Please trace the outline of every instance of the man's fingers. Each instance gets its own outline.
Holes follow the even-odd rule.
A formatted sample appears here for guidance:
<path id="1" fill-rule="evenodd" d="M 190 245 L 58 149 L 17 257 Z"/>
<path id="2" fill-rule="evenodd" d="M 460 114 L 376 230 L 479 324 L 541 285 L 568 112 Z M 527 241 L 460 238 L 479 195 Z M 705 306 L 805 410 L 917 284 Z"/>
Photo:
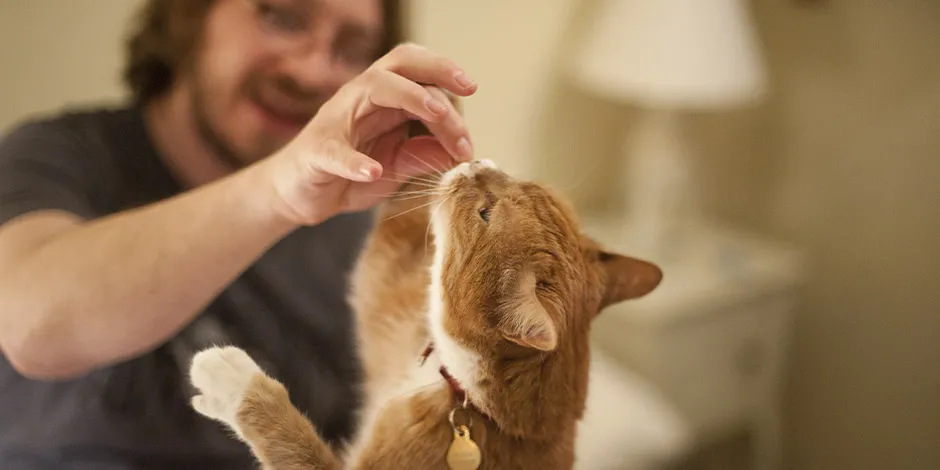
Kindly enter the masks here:
<path id="1" fill-rule="evenodd" d="M 400 188 L 410 177 L 432 174 L 441 174 L 453 167 L 455 163 L 449 154 L 435 137 L 427 136 L 421 136 L 410 139 L 403 143 L 395 143 L 396 139 L 390 135 L 377 144 L 377 150 L 394 152 L 393 163 L 386 167 L 387 177 L 361 187 L 358 201 L 352 204 L 351 209 L 361 208 L 364 200 L 371 200 L 378 195 L 388 195 Z M 364 198 L 364 194 L 370 195 Z"/>
<path id="2" fill-rule="evenodd" d="M 439 138 L 448 152 L 455 156 L 457 161 L 468 161 L 472 158 L 473 152 L 472 144 L 463 118 L 443 91 L 435 87 L 427 87 L 428 92 L 438 100 L 445 103 L 449 112 L 441 119 L 431 122 L 425 122 L 426 126 L 431 133 Z"/>
<path id="3" fill-rule="evenodd" d="M 321 151 L 324 154 L 311 159 L 312 165 L 317 169 L 350 180 L 358 182 L 373 182 L 383 174 L 383 167 L 378 162 L 348 146 L 337 144 L 332 145 L 325 145 Z"/>
<path id="4" fill-rule="evenodd" d="M 374 106 L 399 109 L 416 116 L 424 122 L 433 135 L 440 139 L 446 149 L 459 161 L 469 160 L 472 156 L 472 148 L 463 118 L 457 111 L 448 96 L 437 87 L 420 85 L 390 71 L 374 70 L 365 78 L 363 84 L 367 98 Z M 362 107 L 362 114 L 368 114 L 369 110 Z"/>
<path id="5" fill-rule="evenodd" d="M 445 118 L 450 111 L 449 101 L 443 96 L 443 101 L 424 87 L 406 78 L 386 70 L 374 70 L 366 80 L 366 85 L 369 102 L 380 107 L 401 109 L 425 121 L 434 122 Z"/>
<path id="6" fill-rule="evenodd" d="M 395 160 L 394 169 L 396 173 L 409 178 L 425 174 L 441 174 L 452 168 L 455 164 L 447 151 L 436 138 L 428 136 L 421 136 L 407 140 L 399 150 L 399 154 Z"/>
<path id="7" fill-rule="evenodd" d="M 460 96 L 467 96 L 476 92 L 477 84 L 453 61 L 443 56 L 418 45 L 407 43 L 398 46 L 375 63 L 374 67 L 389 70 L 415 82 L 438 86 Z"/>

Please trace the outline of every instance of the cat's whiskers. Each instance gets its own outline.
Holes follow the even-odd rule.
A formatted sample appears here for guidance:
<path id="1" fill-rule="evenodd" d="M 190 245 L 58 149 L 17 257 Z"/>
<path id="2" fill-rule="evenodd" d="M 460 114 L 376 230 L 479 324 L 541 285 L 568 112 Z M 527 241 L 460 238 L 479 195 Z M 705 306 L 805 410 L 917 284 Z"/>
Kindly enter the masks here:
<path id="1" fill-rule="evenodd" d="M 590 168 L 590 169 L 581 173 L 580 178 L 573 183 L 568 183 L 563 186 L 559 187 L 559 192 L 566 193 L 570 194 L 572 190 L 576 190 L 588 177 L 590 175 L 595 172 L 600 165 L 601 161 L 595 161 L 593 165 Z"/>
<path id="2" fill-rule="evenodd" d="M 409 191 L 407 192 L 398 193 L 397 196 L 427 196 L 442 195 L 443 193 L 435 191 Z"/>
<path id="3" fill-rule="evenodd" d="M 428 222 L 424 239 L 425 243 L 425 257 L 427 258 L 429 255 L 429 241 L 432 224 L 433 219 L 435 215 L 435 211 L 439 210 L 444 203 L 452 196 L 448 195 L 436 206 L 432 208 L 429 212 Z"/>
<path id="4" fill-rule="evenodd" d="M 421 192 L 407 191 L 409 192 L 394 193 L 368 193 L 367 195 L 369 196 L 391 201 L 404 201 L 426 197 L 430 197 L 441 194 L 437 192 Z"/>
<path id="5" fill-rule="evenodd" d="M 395 193 L 398 196 L 421 195 L 441 195 L 446 194 L 444 190 L 440 188 L 423 188 L 419 189 L 402 191 Z"/>
<path id="6" fill-rule="evenodd" d="M 427 188 L 435 188 L 438 186 L 435 184 L 426 183 L 421 181 L 401 180 L 392 178 L 380 177 L 379 180 L 382 181 L 392 182 L 402 184 L 408 183 L 417 186 Z"/>
<path id="7" fill-rule="evenodd" d="M 391 172 L 392 175 L 397 176 L 403 178 L 407 181 L 409 180 L 416 181 L 428 184 L 434 186 L 438 186 L 438 181 L 433 180 L 429 177 L 425 177 L 423 174 L 415 175 L 411 176 L 399 173 Z M 413 169 L 418 170 L 416 167 L 412 167 Z"/>
<path id="8" fill-rule="evenodd" d="M 436 201 L 431 201 L 426 203 L 396 214 L 386 218 L 382 220 L 384 222 L 392 219 L 426 207 L 432 205 Z"/>
<path id="9" fill-rule="evenodd" d="M 443 176 L 443 169 L 435 167 L 426 161 L 415 154 L 406 150 L 402 151 L 424 165 L 438 176 Z"/>
<path id="10" fill-rule="evenodd" d="M 400 201 L 404 201 L 416 199 L 429 197 L 434 195 L 438 193 L 420 193 L 414 194 L 404 195 L 406 196 L 400 197 L 396 196 L 394 200 Z"/>
<path id="11" fill-rule="evenodd" d="M 438 186 L 432 187 L 420 187 L 414 188 L 415 189 L 409 188 L 404 188 L 399 190 L 400 193 L 421 192 L 431 192 L 442 193 L 446 191 Z"/>
<path id="12" fill-rule="evenodd" d="M 438 185 L 438 181 L 433 178 L 439 177 L 439 171 L 433 168 L 429 169 L 425 166 L 421 166 L 412 164 L 408 164 L 408 169 L 413 171 L 418 172 L 416 178 L 420 181 L 435 185 Z"/>
<path id="13" fill-rule="evenodd" d="M 406 196 L 416 195 L 417 193 L 408 192 L 404 193 L 390 192 L 392 193 L 367 193 L 367 195 L 371 197 L 375 197 L 385 199 L 405 199 L 398 197 L 403 195 Z M 425 196 L 431 195 L 431 193 L 423 193 L 419 195 Z"/>
<path id="14" fill-rule="evenodd" d="M 438 182 L 425 176 L 429 173 L 418 173 L 413 175 L 409 175 L 400 173 L 389 173 L 400 178 L 405 182 L 419 182 L 427 185 L 436 186 L 438 185 Z M 420 171 L 422 169 L 415 167 L 409 166 L 411 169 Z"/>
<path id="15" fill-rule="evenodd" d="M 454 193 L 452 188 L 445 191 L 444 196 L 438 204 L 429 211 L 428 224 L 426 229 L 425 240 L 425 257 L 427 258 L 429 255 L 429 243 L 430 233 L 432 225 L 433 220 L 435 216 L 435 212 L 438 210 L 447 202 L 453 197 Z"/>

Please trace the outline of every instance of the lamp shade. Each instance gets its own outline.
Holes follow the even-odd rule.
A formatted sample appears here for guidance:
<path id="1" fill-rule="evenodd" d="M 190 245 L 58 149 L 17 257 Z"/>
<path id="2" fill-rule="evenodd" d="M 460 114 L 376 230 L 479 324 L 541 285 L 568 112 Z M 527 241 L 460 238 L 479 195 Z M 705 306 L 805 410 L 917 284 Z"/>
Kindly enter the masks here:
<path id="1" fill-rule="evenodd" d="M 649 106 L 692 108 L 714 108 L 746 104 L 758 100 L 765 92 L 765 74 L 759 46 L 749 13 L 741 0 L 601 0 L 586 35 L 576 47 L 570 64 L 576 80 L 587 89 L 611 99 L 636 102 Z"/>

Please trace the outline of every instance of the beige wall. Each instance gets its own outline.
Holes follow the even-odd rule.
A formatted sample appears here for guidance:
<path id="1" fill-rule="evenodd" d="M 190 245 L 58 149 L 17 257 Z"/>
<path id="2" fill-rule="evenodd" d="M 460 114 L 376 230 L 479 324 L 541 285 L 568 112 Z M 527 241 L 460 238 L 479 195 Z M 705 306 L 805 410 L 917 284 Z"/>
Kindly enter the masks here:
<path id="1" fill-rule="evenodd" d="M 524 0 L 513 2 L 482 0 L 471 2 L 445 2 L 433 0 L 410 0 L 413 12 L 413 32 L 416 40 L 455 59 L 481 82 L 479 91 L 465 103 L 466 115 L 475 140 L 475 147 L 480 157 L 491 158 L 509 171 L 526 174 L 553 182 L 577 199 L 600 204 L 604 194 L 591 182 L 614 182 L 610 169 L 616 166 L 619 142 L 609 136 L 616 136 L 624 126 L 624 113 L 619 107 L 585 96 L 571 86 L 563 76 L 560 59 L 570 33 L 582 21 L 581 2 L 569 0 Z"/>
<path id="2" fill-rule="evenodd" d="M 914 0 L 825 0 L 807 3 L 790 0 L 754 0 L 754 9 L 765 44 L 774 87 L 772 98 L 758 110 L 689 117 L 689 131 L 702 147 L 699 175 L 706 186 L 706 206 L 731 222 L 770 232 L 804 246 L 809 257 L 808 283 L 797 320 L 786 401 L 787 469 L 940 469 L 940 3 Z M 503 163 L 526 159 L 518 168 L 563 186 L 587 209 L 605 205 L 617 181 L 618 134 L 632 121 L 631 112 L 586 96 L 559 77 L 556 47 L 578 30 L 583 11 L 594 3 L 558 0 L 451 2 L 421 1 L 421 40 L 458 58 L 483 81 L 479 94 L 466 104 L 480 150 Z M 567 31 L 566 18 L 576 20 L 574 31 Z"/>
<path id="3" fill-rule="evenodd" d="M 802 244 L 810 256 L 809 283 L 797 323 L 787 395 L 788 469 L 940 469 L 940 25 L 940 3 L 927 0 L 821 0 L 816 7 L 800 7 L 795 0 L 754 0 L 775 83 L 773 99 L 756 111 L 690 118 L 690 131 L 702 144 L 701 176 L 708 185 L 707 207 L 736 223 L 765 230 Z M 631 112 L 586 96 L 559 78 L 555 64 L 570 22 L 583 16 L 579 2 L 564 0 L 474 1 L 414 0 L 417 39 L 458 59 L 481 83 L 480 92 L 465 104 L 478 151 L 515 171 L 543 177 L 563 187 L 585 207 L 603 206 L 616 180 L 618 134 L 630 124 Z M 0 130 L 24 113 L 53 108 L 67 102 L 118 96 L 119 43 L 129 9 L 140 1 L 86 0 L 32 0 L 0 2 L 0 63 L 4 69 L 0 98 Z"/>
<path id="4" fill-rule="evenodd" d="M 805 244 L 811 256 L 811 281 L 797 326 L 788 406 L 793 468 L 803 469 L 940 469 L 940 2 L 909 0 L 847 0 L 822 2 L 822 8 L 797 9 L 792 2 L 760 0 L 779 82 L 772 137 L 778 158 L 779 187 L 769 211 L 761 217 L 770 227 Z"/>
<path id="5" fill-rule="evenodd" d="M 84 0 L 79 2 L 58 0 L 0 1 L 0 67 L 3 85 L 0 89 L 0 131 L 4 131 L 14 122 L 26 114 L 58 108 L 65 103 L 118 97 L 122 94 L 119 85 L 123 35 L 128 17 L 140 0 Z"/>

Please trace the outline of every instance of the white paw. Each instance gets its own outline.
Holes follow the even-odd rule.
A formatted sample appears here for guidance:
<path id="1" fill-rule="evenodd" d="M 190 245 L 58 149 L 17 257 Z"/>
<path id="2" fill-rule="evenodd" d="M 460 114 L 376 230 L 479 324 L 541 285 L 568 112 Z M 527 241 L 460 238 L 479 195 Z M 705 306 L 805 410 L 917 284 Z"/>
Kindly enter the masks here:
<path id="1" fill-rule="evenodd" d="M 197 412 L 210 418 L 218 420 L 238 431 L 235 418 L 254 375 L 264 372 L 247 353 L 239 348 L 231 346 L 224 347 L 212 347 L 199 352 L 194 356 L 190 370 L 190 381 L 202 393 L 192 398 L 192 406 Z"/>

